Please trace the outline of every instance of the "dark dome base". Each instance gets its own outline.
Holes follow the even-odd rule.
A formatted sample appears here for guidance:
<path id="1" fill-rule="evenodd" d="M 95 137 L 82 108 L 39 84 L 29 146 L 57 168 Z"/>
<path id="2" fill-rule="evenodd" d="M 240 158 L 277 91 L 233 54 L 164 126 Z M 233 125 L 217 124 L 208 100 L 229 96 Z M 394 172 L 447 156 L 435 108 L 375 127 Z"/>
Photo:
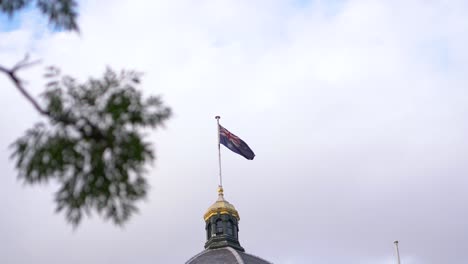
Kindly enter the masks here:
<path id="1" fill-rule="evenodd" d="M 271 263 L 258 257 L 237 250 L 231 247 L 222 247 L 224 248 L 212 249 L 207 249 L 196 255 L 186 262 L 186 264 L 211 264 L 215 263 L 232 264 L 271 264 Z"/>

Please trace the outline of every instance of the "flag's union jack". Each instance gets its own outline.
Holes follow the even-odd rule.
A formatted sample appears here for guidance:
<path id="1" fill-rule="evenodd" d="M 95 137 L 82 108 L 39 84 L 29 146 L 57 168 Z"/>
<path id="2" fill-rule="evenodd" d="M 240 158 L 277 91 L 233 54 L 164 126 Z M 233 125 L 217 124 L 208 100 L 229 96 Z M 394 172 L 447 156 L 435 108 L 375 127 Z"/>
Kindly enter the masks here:
<path id="1" fill-rule="evenodd" d="M 252 160 L 255 156 L 254 152 L 250 149 L 248 145 L 238 137 L 220 125 L 219 127 L 220 139 L 220 143 L 222 144 L 232 151 L 246 158 L 247 159 Z"/>

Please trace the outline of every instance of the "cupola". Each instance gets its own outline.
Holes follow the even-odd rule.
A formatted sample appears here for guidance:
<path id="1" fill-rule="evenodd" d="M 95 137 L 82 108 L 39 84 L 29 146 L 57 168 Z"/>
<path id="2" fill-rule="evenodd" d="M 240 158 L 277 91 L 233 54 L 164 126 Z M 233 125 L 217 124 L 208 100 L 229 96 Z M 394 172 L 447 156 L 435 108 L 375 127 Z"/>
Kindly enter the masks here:
<path id="1" fill-rule="evenodd" d="M 219 185 L 218 190 L 218 198 L 214 204 L 210 206 L 204 215 L 205 225 L 207 240 L 205 244 L 205 249 L 214 249 L 229 246 L 243 252 L 245 251 L 240 245 L 238 238 L 239 227 L 238 223 L 240 219 L 239 214 L 235 207 L 224 198 L 223 188 Z"/>

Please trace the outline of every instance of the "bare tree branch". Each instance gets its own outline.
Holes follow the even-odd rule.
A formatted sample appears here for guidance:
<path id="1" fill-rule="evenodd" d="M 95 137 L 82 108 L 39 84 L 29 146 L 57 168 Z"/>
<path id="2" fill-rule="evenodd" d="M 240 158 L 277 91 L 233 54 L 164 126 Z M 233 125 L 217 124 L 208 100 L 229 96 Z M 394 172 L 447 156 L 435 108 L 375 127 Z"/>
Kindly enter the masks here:
<path id="1" fill-rule="evenodd" d="M 23 69 L 40 63 L 42 61 L 38 60 L 29 62 L 29 54 L 26 54 L 25 57 L 14 66 L 11 71 L 15 72 L 21 69 Z"/>
<path id="2" fill-rule="evenodd" d="M 31 95 L 24 87 L 24 83 L 17 75 L 18 71 L 37 64 L 40 63 L 40 60 L 33 61 L 29 61 L 29 56 L 27 53 L 24 58 L 13 66 L 11 70 L 5 67 L 0 65 L 0 72 L 4 73 L 8 76 L 15 86 L 20 92 L 34 107 L 40 114 L 49 118 L 52 120 L 58 121 L 66 125 L 72 125 L 77 121 L 67 116 L 54 116 L 47 110 L 42 107 Z M 82 119 L 93 129 L 89 132 L 85 132 L 84 128 L 80 128 L 81 132 L 86 135 L 92 136 L 98 138 L 104 138 L 104 137 L 96 125 L 89 121 L 87 118 Z"/>
<path id="3" fill-rule="evenodd" d="M 27 67 L 29 67 L 37 64 L 41 62 L 39 60 L 35 61 L 29 62 L 29 56 L 25 54 L 25 58 L 17 63 L 12 69 L 9 69 L 5 67 L 0 65 L 0 72 L 4 73 L 8 76 L 15 86 L 21 93 L 34 107 L 40 114 L 44 115 L 49 116 L 49 113 L 41 107 L 37 101 L 32 97 L 24 87 L 23 85 L 23 81 L 17 76 L 17 72 Z"/>

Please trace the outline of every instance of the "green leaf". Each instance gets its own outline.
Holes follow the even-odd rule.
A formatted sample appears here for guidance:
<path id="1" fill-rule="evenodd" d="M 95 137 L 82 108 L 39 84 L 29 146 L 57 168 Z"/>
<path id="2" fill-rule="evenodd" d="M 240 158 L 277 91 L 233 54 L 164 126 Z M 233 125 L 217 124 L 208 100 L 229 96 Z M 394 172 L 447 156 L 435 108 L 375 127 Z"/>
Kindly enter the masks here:
<path id="1" fill-rule="evenodd" d="M 147 195 L 148 185 L 144 175 L 145 169 L 155 156 L 152 144 L 141 131 L 148 126 L 155 128 L 164 124 L 171 112 L 157 96 L 146 99 L 135 87 L 129 87 L 127 83 L 134 83 L 135 72 L 122 72 L 119 76 L 109 68 L 101 79 L 91 79 L 84 83 L 79 84 L 72 78 L 67 76 L 60 78 L 59 70 L 54 70 L 57 74 L 50 78 L 57 79 L 57 83 L 47 89 L 42 96 L 48 113 L 49 121 L 48 125 L 38 124 L 28 130 L 11 145 L 13 151 L 11 157 L 15 160 L 19 178 L 28 184 L 34 184 L 55 181 L 61 185 L 55 195 L 57 212 L 64 212 L 67 219 L 72 225 L 77 226 L 86 214 L 96 213 L 118 225 L 124 224 L 137 210 L 136 203 Z"/>

